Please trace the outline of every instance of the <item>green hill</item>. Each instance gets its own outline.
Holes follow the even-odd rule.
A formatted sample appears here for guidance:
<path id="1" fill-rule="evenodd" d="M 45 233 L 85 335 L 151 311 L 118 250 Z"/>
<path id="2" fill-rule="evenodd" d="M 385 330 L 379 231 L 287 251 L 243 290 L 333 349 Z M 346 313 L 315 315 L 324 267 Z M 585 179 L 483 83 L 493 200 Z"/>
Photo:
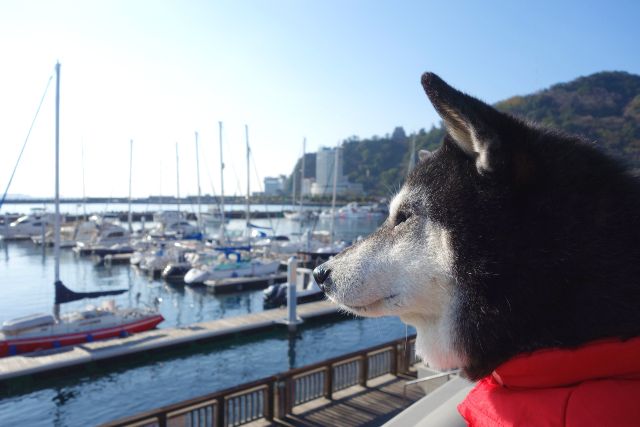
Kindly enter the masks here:
<path id="1" fill-rule="evenodd" d="M 640 168 L 640 76 L 622 72 L 601 72 L 585 77 L 581 77 L 570 82 L 557 84 L 549 88 L 530 95 L 513 97 L 495 104 L 498 109 L 545 125 L 583 136 L 587 139 L 592 140 L 606 152 L 624 162 L 632 168 Z M 344 141 L 344 173 L 351 182 L 362 183 L 367 196 L 388 196 L 400 186 L 406 174 L 410 156 L 411 140 L 415 138 L 416 148 L 436 149 L 445 134 L 441 125 L 427 131 L 423 129 L 416 134 L 406 135 L 402 127 L 397 127 L 392 134 L 381 137 L 376 136 L 366 139 L 352 137 Z M 306 171 L 310 170 L 311 156 L 306 161 Z M 296 172 L 301 164 L 298 160 Z M 307 171 L 306 176 L 312 176 Z"/>

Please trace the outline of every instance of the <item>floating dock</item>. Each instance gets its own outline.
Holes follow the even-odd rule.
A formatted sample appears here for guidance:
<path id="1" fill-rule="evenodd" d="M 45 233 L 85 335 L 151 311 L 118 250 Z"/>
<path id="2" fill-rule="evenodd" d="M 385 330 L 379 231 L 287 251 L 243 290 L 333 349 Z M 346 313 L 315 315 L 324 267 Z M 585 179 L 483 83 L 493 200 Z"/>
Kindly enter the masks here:
<path id="1" fill-rule="evenodd" d="M 241 277 L 218 280 L 208 280 L 203 283 L 216 294 L 240 292 L 265 289 L 271 285 L 278 283 L 283 283 L 287 281 L 287 273 L 280 273 L 261 277 Z"/>
<path id="2" fill-rule="evenodd" d="M 74 346 L 15 356 L 0 359 L 0 382 L 24 376 L 39 374 L 141 353 L 177 347 L 196 342 L 210 341 L 227 337 L 240 333 L 251 333 L 279 326 L 287 316 L 287 308 L 279 308 L 245 315 L 198 323 L 179 328 L 156 329 L 127 337 L 93 342 Z M 301 319 L 305 320 L 338 314 L 338 307 L 326 301 L 298 305 L 297 314 Z"/>

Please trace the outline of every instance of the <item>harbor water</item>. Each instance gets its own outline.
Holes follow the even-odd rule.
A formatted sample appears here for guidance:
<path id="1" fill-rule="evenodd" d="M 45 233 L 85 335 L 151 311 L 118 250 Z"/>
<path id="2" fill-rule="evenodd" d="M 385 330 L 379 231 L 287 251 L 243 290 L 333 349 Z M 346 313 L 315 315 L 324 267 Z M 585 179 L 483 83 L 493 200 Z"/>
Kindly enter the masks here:
<path id="1" fill-rule="evenodd" d="M 79 369 L 72 374 L 56 375 L 41 379 L 16 381 L 0 389 L 0 425 L 77 426 L 93 425 L 230 387 L 277 373 L 403 337 L 413 332 L 397 319 L 354 319 L 314 321 L 303 325 L 294 336 L 289 335 L 285 328 L 141 357 L 120 363 Z M 108 290 L 125 288 L 129 291 L 114 298 L 118 305 L 128 307 L 150 304 L 158 297 L 160 311 L 165 319 L 160 328 L 185 326 L 193 323 L 263 311 L 262 292 L 249 292 L 226 295 L 214 295 L 203 287 L 178 286 L 151 279 L 127 265 L 114 265 L 110 267 L 95 267 L 89 259 L 75 256 L 70 250 L 64 250 L 61 257 L 61 278 L 68 287 L 78 291 Z M 36 246 L 30 242 L 0 242 L 0 321 L 38 312 L 51 313 L 53 301 L 53 258 L 51 249 Z M 336 220 L 335 229 L 338 237 L 351 240 L 374 230 L 383 218 L 377 217 L 360 220 Z M 280 234 L 300 233 L 300 224 L 283 219 L 251 221 Z M 62 312 L 85 308 L 87 300 L 64 305 Z M 242 230 L 245 221 L 233 220 L 229 225 L 230 229 Z M 319 230 L 329 228 L 328 222 L 321 221 L 312 226 Z"/>

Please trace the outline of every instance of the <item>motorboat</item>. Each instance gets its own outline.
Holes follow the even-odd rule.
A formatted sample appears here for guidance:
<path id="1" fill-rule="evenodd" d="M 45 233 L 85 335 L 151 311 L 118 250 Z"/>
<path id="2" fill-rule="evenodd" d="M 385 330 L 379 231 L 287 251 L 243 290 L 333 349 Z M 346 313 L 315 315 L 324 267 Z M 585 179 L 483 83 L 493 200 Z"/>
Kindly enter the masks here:
<path id="1" fill-rule="evenodd" d="M 323 210 L 320 214 L 320 219 L 329 219 L 333 218 L 348 219 L 359 219 L 378 218 L 385 215 L 385 210 L 376 204 L 370 205 L 361 205 L 356 202 L 351 202 L 346 205 L 337 209 L 329 209 Z"/>
<path id="2" fill-rule="evenodd" d="M 153 238 L 195 239 L 200 240 L 203 236 L 201 230 L 196 226 L 190 223 L 181 211 L 165 211 L 154 214 L 153 218 L 156 226 L 150 230 L 149 229 L 148 235 Z"/>
<path id="3" fill-rule="evenodd" d="M 324 293 L 319 287 L 315 281 L 312 274 L 313 270 L 309 268 L 304 268 L 298 267 L 296 270 L 296 301 L 300 304 L 320 300 L 324 298 Z M 286 305 L 289 283 L 274 283 L 267 288 L 263 292 L 264 308 L 272 308 Z"/>
<path id="4" fill-rule="evenodd" d="M 73 248 L 80 242 L 85 245 L 90 243 L 98 233 L 98 225 L 93 221 L 82 221 L 75 223 L 69 223 L 61 226 L 60 239 L 60 248 Z M 48 246 L 53 246 L 54 242 L 54 230 L 49 226 L 44 236 L 44 241 L 42 235 L 37 235 L 30 237 L 34 244 L 40 245 L 44 244 Z"/>
<path id="5" fill-rule="evenodd" d="M 216 248 L 220 253 L 215 261 L 208 264 L 200 264 L 195 266 L 188 271 L 184 278 L 185 284 L 198 284 L 208 281 L 242 277 L 251 277 L 253 278 L 275 274 L 279 270 L 280 264 L 279 260 L 263 256 L 257 256 L 249 253 L 248 248 L 224 247 L 226 248 Z"/>
<path id="6" fill-rule="evenodd" d="M 108 222 L 102 222 L 98 227 L 98 232 L 90 241 L 78 241 L 73 249 L 77 253 L 81 255 L 90 255 L 99 250 L 113 247 L 114 245 L 129 244 L 131 236 L 129 230 L 119 225 Z"/>
<path id="7" fill-rule="evenodd" d="M 310 210 L 305 210 L 301 211 L 284 211 L 284 217 L 289 220 L 293 221 L 302 222 L 308 222 L 313 221 L 318 218 L 318 213 L 314 211 Z"/>
<path id="8" fill-rule="evenodd" d="M 27 215 L 22 215 L 16 220 L 7 224 L 0 229 L 0 235 L 6 240 L 27 240 L 34 236 L 41 236 L 46 233 L 47 226 L 53 223 L 53 218 L 52 214 L 48 213 L 43 209 L 35 208 Z"/>

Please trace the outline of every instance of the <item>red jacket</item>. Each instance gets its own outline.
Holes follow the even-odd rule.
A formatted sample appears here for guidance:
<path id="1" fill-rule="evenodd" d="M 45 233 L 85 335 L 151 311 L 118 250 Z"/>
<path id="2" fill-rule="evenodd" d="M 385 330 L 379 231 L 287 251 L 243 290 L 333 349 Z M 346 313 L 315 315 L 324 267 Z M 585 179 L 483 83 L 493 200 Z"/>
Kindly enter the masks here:
<path id="1" fill-rule="evenodd" d="M 623 342 L 618 340 L 606 340 L 594 342 L 576 349 L 547 349 L 516 357 L 498 367 L 491 375 L 482 379 L 457 408 L 470 426 L 550 426 L 640 426 L 640 336 Z"/>

